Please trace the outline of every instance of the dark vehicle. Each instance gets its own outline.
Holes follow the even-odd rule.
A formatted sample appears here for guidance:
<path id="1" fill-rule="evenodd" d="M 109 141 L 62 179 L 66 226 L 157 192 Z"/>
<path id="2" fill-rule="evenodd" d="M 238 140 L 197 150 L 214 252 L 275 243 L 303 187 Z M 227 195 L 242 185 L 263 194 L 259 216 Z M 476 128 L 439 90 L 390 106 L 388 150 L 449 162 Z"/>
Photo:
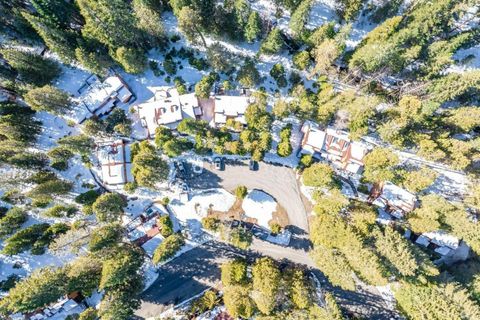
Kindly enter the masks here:
<path id="1" fill-rule="evenodd" d="M 254 160 L 250 160 L 249 163 L 249 168 L 251 171 L 255 171 L 258 170 L 258 162 Z"/>
<path id="2" fill-rule="evenodd" d="M 223 158 L 219 157 L 215 157 L 217 158 L 214 158 L 214 163 L 215 169 L 219 170 L 223 170 L 223 166 L 224 166 L 223 162 Z"/>

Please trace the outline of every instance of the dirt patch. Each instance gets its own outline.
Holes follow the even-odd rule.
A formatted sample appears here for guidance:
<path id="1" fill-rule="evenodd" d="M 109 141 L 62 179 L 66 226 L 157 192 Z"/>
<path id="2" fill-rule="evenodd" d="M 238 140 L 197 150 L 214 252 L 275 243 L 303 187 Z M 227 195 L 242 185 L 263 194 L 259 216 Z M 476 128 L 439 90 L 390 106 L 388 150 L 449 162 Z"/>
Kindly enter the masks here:
<path id="1" fill-rule="evenodd" d="M 269 223 L 275 222 L 281 226 L 283 228 L 290 224 L 288 217 L 288 215 L 286 211 L 283 207 L 278 204 L 277 205 L 276 211 L 272 213 L 272 220 L 269 221 Z"/>

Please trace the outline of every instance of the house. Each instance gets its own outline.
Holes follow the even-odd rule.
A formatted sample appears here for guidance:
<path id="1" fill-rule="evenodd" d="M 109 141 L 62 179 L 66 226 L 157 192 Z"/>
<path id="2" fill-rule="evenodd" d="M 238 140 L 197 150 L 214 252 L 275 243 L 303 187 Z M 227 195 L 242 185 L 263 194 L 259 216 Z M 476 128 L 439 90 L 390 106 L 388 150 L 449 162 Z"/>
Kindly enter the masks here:
<path id="1" fill-rule="evenodd" d="M 302 147 L 301 154 L 309 154 L 318 159 L 322 159 L 330 161 L 333 165 L 352 174 L 361 174 L 364 165 L 363 160 L 369 150 L 366 146 L 359 142 L 355 142 L 350 140 L 347 132 L 330 128 L 322 130 L 319 125 L 309 121 L 306 121 L 301 129 L 304 135 L 301 144 Z"/>
<path id="2" fill-rule="evenodd" d="M 227 120 L 231 119 L 240 123 L 243 125 L 247 124 L 245 117 L 245 113 L 247 108 L 253 101 L 253 97 L 243 96 L 230 96 L 222 95 L 220 96 L 216 96 L 212 98 L 214 102 L 214 118 L 213 120 L 214 126 L 221 126 L 226 124 Z"/>
<path id="3" fill-rule="evenodd" d="M 123 139 L 112 141 L 96 142 L 96 151 L 98 162 L 97 170 L 102 181 L 106 188 L 117 189 L 122 188 L 126 183 L 134 181 L 131 172 L 131 155 L 129 146 Z"/>
<path id="4" fill-rule="evenodd" d="M 415 195 L 402 188 L 399 187 L 389 181 L 383 183 L 374 185 L 370 192 L 370 195 L 368 201 L 384 209 L 388 213 L 394 217 L 400 219 L 404 217 L 408 213 L 414 210 L 417 204 L 417 199 Z"/>
<path id="5" fill-rule="evenodd" d="M 78 91 L 78 96 L 73 99 L 74 103 L 71 110 L 66 114 L 66 118 L 77 123 L 81 123 L 93 116 L 101 116 L 107 114 L 115 107 L 121 104 L 126 104 L 132 101 L 134 96 L 131 90 L 124 80 L 119 75 L 113 75 L 109 76 L 102 81 L 97 76 L 93 75 L 86 79 L 85 83 Z"/>
<path id="6" fill-rule="evenodd" d="M 470 248 L 466 243 L 452 235 L 447 233 L 441 229 L 437 231 L 429 232 L 421 234 L 415 241 L 415 243 L 424 247 L 432 250 L 440 256 L 437 260 L 433 261 L 437 264 L 445 263 L 446 264 L 451 264 L 458 261 L 463 261 L 469 258 L 470 252 Z"/>
<path id="7" fill-rule="evenodd" d="M 171 129 L 176 129 L 181 120 L 188 118 L 196 119 L 203 114 L 197 98 L 194 93 L 179 95 L 177 90 L 173 88 L 159 89 L 153 98 L 147 102 L 139 104 L 136 107 L 141 124 L 147 131 L 147 136 L 150 137 L 154 136 L 157 127 L 161 126 L 165 126 Z"/>

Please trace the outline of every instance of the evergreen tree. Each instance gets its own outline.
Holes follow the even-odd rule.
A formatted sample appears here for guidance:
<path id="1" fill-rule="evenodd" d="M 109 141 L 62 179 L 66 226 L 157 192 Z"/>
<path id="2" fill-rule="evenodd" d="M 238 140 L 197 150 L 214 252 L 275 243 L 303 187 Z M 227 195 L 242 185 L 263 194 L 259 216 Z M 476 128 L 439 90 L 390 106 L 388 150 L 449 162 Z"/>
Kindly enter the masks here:
<path id="1" fill-rule="evenodd" d="M 21 209 L 17 207 L 12 207 L 14 208 L 9 209 L 5 215 L 0 219 L 0 239 L 16 231 L 26 221 L 28 217 L 26 213 Z"/>
<path id="2" fill-rule="evenodd" d="M 137 28 L 141 31 L 146 35 L 146 39 L 151 47 L 155 47 L 159 46 L 163 44 L 165 40 L 165 36 L 161 18 L 160 14 L 154 6 L 154 2 L 150 0 L 132 0 L 132 5 L 134 12 L 137 19 Z"/>
<path id="3" fill-rule="evenodd" d="M 147 147 L 141 147 L 138 153 L 134 155 L 132 163 L 132 173 L 138 185 L 147 187 L 154 188 L 156 183 L 161 182 L 166 180 L 168 176 L 169 168 L 168 164 L 153 150 Z"/>
<path id="4" fill-rule="evenodd" d="M 66 277 L 62 269 L 58 269 L 56 270 L 48 267 L 34 271 L 30 276 L 19 282 L 9 292 L 8 296 L 0 301 L 0 308 L 12 313 L 23 312 L 32 312 L 38 309 L 56 301 L 64 295 L 64 285 L 66 282 Z"/>
<path id="5" fill-rule="evenodd" d="M 317 163 L 304 170 L 302 177 L 304 184 L 311 187 L 328 188 L 334 187 L 336 185 L 336 181 L 334 177 L 334 172 L 330 165 L 323 163 Z"/>
<path id="6" fill-rule="evenodd" d="M 282 34 L 280 29 L 278 28 L 274 28 L 268 35 L 266 39 L 263 42 L 260 49 L 260 52 L 264 54 L 270 55 L 278 53 L 282 50 L 284 46 L 284 42 Z"/>
<path id="7" fill-rule="evenodd" d="M 312 0 L 303 0 L 293 13 L 290 20 L 289 25 L 290 28 L 297 37 L 302 35 L 303 31 L 304 33 L 305 26 L 308 21 L 309 15 L 311 8 L 312 4 Z"/>
<path id="8" fill-rule="evenodd" d="M 84 22 L 75 4 L 67 1 L 45 0 L 31 0 L 32 5 L 43 20 L 48 21 L 52 25 L 59 27 L 60 29 L 73 28 L 83 25 Z"/>
<path id="9" fill-rule="evenodd" d="M 247 282 L 247 265 L 245 261 L 241 260 L 236 260 L 224 263 L 221 267 L 221 280 L 223 286 L 242 285 Z"/>
<path id="10" fill-rule="evenodd" d="M 180 29 L 184 34 L 188 41 L 195 45 L 198 44 L 200 39 L 205 48 L 208 47 L 201 31 L 201 26 L 202 20 L 200 12 L 196 11 L 190 7 L 186 6 L 181 9 L 177 17 L 178 21 L 178 25 Z"/>
<path id="11" fill-rule="evenodd" d="M 262 23 L 260 17 L 260 16 L 257 11 L 252 10 L 248 18 L 247 24 L 245 26 L 244 32 L 244 36 L 247 41 L 251 43 L 258 39 L 261 33 L 262 27 Z"/>
<path id="12" fill-rule="evenodd" d="M 37 86 L 42 86 L 49 83 L 60 74 L 60 69 L 57 63 L 53 61 L 36 54 L 24 51 L 13 49 L 2 49 L 0 52 L 10 65 L 18 72 L 20 80 L 24 81 L 27 83 Z"/>
<path id="13" fill-rule="evenodd" d="M 125 231 L 120 225 L 116 224 L 106 224 L 108 225 L 101 226 L 93 230 L 90 240 L 88 244 L 88 249 L 92 252 L 100 251 L 105 248 L 111 247 L 118 243 L 121 239 L 124 231 Z"/>
<path id="14" fill-rule="evenodd" d="M 252 299 L 249 295 L 249 291 L 247 287 L 236 285 L 231 286 L 227 286 L 224 291 L 223 300 L 228 314 L 235 318 L 239 318 L 239 317 L 248 319 L 252 317 L 254 313 L 255 309 L 255 305 Z"/>
<path id="15" fill-rule="evenodd" d="M 147 59 L 142 49 L 135 48 L 119 47 L 115 51 L 112 55 L 118 63 L 122 66 L 125 71 L 129 73 L 136 74 L 142 73 L 146 69 L 147 65 Z"/>
<path id="16" fill-rule="evenodd" d="M 123 46 L 130 47 L 141 44 L 138 37 L 137 20 L 132 11 L 128 3 L 121 0 L 78 0 L 77 3 L 81 13 L 85 20 L 85 24 L 82 29 L 83 36 L 87 39 L 93 38 L 110 48 L 115 49 Z"/>
<path id="17" fill-rule="evenodd" d="M 35 16 L 27 13 L 22 13 L 24 17 L 32 26 L 40 36 L 51 51 L 57 54 L 61 58 L 64 63 L 71 63 L 75 58 L 76 33 L 68 30 L 62 30 L 41 18 Z"/>
<path id="18" fill-rule="evenodd" d="M 6 140 L 15 141 L 24 144 L 28 144 L 32 143 L 36 140 L 36 136 L 41 132 L 41 122 L 34 119 L 33 116 L 34 112 L 30 109 L 10 102 L 0 102 L 0 140 Z"/>
<path id="19" fill-rule="evenodd" d="M 113 65 L 113 61 L 108 55 L 108 53 L 101 43 L 94 39 L 90 39 L 87 41 L 82 41 L 79 45 L 75 50 L 75 56 L 79 63 L 88 70 L 97 75 L 104 76 L 107 74 L 107 69 Z"/>
<path id="20" fill-rule="evenodd" d="M 364 163 L 365 164 L 364 177 L 365 180 L 371 182 L 380 182 L 389 181 L 394 178 L 394 174 L 391 169 L 399 162 L 398 158 L 391 150 L 380 148 L 376 148 L 365 156 Z"/>
<path id="21" fill-rule="evenodd" d="M 105 222 L 111 222 L 115 221 L 120 220 L 123 213 L 124 208 L 127 204 L 126 200 L 120 195 L 116 193 L 106 193 L 97 198 L 92 207 L 96 215 L 98 221 Z"/>
<path id="22" fill-rule="evenodd" d="M 205 99 L 210 97 L 210 93 L 214 84 L 215 80 L 215 76 L 212 74 L 205 76 L 195 85 L 195 95 L 200 98 L 204 98 Z"/>
<path id="23" fill-rule="evenodd" d="M 345 290 L 354 291 L 356 287 L 353 278 L 353 271 L 349 265 L 347 259 L 337 250 L 328 249 L 322 246 L 316 245 L 312 253 L 312 258 L 317 266 L 328 279 L 332 285 L 337 286 Z"/>
<path id="24" fill-rule="evenodd" d="M 312 289 L 309 284 L 305 274 L 303 270 L 294 270 L 291 276 L 290 295 L 291 299 L 297 309 L 305 309 L 309 307 L 312 302 L 311 291 Z"/>
<path id="25" fill-rule="evenodd" d="M 270 315 L 275 307 L 277 300 L 277 295 L 280 283 L 280 272 L 272 259 L 268 258 L 259 258 L 252 267 L 253 289 L 252 298 L 260 312 L 266 315 Z"/>
<path id="26" fill-rule="evenodd" d="M 58 115 L 64 114 L 68 109 L 71 103 L 69 95 L 65 92 L 50 85 L 47 85 L 42 87 L 32 89 L 27 92 L 24 97 L 25 101 L 33 110 L 38 111 L 46 111 Z"/>
<path id="27" fill-rule="evenodd" d="M 243 86 L 249 88 L 251 88 L 260 83 L 261 77 L 260 79 L 260 74 L 256 67 L 254 62 L 250 59 L 246 59 L 245 62 L 241 68 L 238 72 L 237 77 L 237 81 Z"/>

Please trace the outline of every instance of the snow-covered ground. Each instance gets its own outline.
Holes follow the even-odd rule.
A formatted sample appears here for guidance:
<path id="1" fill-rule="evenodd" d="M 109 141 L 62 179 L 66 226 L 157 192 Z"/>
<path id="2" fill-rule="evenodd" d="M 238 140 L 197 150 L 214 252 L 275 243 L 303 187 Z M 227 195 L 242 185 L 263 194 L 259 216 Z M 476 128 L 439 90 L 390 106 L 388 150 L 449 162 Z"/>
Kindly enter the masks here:
<path id="1" fill-rule="evenodd" d="M 224 212 L 226 212 L 231 208 L 235 201 L 236 197 L 223 189 L 211 189 L 206 191 L 200 191 L 192 193 L 190 200 L 185 202 L 175 199 L 170 202 L 169 206 L 174 213 L 176 218 L 192 232 L 200 233 L 201 225 L 201 218 L 206 217 L 209 210 Z"/>
<path id="2" fill-rule="evenodd" d="M 270 229 L 269 225 L 269 221 L 272 220 L 272 214 L 276 211 L 277 207 L 277 203 L 273 197 L 262 191 L 254 189 L 250 191 L 244 199 L 242 204 L 242 208 L 245 212 L 246 216 L 257 219 L 257 224 L 267 229 Z"/>
<path id="3" fill-rule="evenodd" d="M 296 168 L 300 159 L 297 156 L 297 151 L 300 146 L 302 137 L 301 126 L 301 121 L 295 117 L 292 116 L 281 121 L 277 120 L 273 122 L 271 131 L 272 135 L 272 144 L 270 152 L 266 153 L 264 159 L 265 162 L 276 163 L 284 165 L 292 168 Z M 290 138 L 290 142 L 292 146 L 292 154 L 287 157 L 280 157 L 277 153 L 277 147 L 280 140 L 280 131 L 288 124 L 292 124 L 292 133 Z"/>

